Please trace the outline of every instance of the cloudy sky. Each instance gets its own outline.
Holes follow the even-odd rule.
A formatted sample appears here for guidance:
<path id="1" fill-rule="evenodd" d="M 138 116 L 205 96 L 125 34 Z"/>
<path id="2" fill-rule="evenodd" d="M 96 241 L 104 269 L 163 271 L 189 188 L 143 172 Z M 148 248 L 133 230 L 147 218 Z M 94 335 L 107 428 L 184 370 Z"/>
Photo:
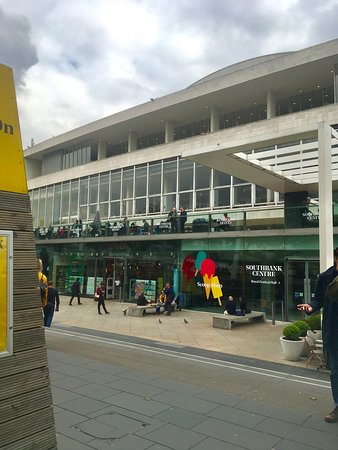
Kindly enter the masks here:
<path id="1" fill-rule="evenodd" d="M 22 135 L 24 149 L 33 139 L 36 143 L 92 121 L 185 87 L 210 73 L 234 63 L 264 54 L 296 50 L 330 40 L 338 37 L 337 17 L 338 0 L 123 0 L 0 0 L 0 62 L 14 68 Z"/>

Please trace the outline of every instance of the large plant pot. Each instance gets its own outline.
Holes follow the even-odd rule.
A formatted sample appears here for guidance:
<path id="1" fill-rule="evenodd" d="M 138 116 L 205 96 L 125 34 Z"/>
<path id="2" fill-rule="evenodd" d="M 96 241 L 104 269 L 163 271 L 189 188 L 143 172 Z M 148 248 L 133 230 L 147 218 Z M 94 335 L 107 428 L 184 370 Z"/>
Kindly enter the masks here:
<path id="1" fill-rule="evenodd" d="M 304 347 L 304 339 L 300 338 L 302 339 L 298 341 L 293 341 L 287 340 L 280 336 L 280 340 L 283 354 L 286 360 L 291 361 L 296 361 L 300 360 Z"/>

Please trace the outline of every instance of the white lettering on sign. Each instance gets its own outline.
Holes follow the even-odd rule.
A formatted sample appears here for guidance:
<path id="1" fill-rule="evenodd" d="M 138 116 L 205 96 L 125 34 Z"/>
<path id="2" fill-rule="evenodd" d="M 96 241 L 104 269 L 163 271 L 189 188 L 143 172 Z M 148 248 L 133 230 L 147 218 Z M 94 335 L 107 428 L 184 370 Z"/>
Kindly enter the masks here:
<path id="1" fill-rule="evenodd" d="M 250 264 L 246 265 L 246 270 L 251 272 L 251 276 L 256 277 L 261 277 L 274 278 L 278 272 L 283 272 L 283 267 L 279 265 L 248 265 Z"/>
<path id="2" fill-rule="evenodd" d="M 206 283 L 198 282 L 196 283 L 198 287 L 216 288 L 222 288 L 223 286 L 222 284 L 212 283 L 214 282 L 210 283 Z"/>

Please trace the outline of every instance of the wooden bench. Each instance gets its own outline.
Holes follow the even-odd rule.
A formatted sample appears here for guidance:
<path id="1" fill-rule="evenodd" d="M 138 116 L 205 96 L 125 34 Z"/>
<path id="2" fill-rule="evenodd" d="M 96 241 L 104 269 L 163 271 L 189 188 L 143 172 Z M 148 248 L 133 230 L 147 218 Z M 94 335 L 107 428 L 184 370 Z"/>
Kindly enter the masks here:
<path id="1" fill-rule="evenodd" d="M 249 322 L 261 322 L 266 323 L 266 312 L 253 311 L 251 312 L 244 315 L 246 316 L 237 316 L 225 314 L 221 315 L 213 316 L 213 327 L 218 328 L 230 330 L 234 323 Z"/>
<path id="2" fill-rule="evenodd" d="M 156 304 L 151 304 L 143 306 L 131 305 L 129 306 L 127 311 L 129 316 L 135 316 L 139 317 L 143 316 L 146 312 L 150 312 L 155 313 L 156 309 Z M 174 303 L 171 306 L 171 312 L 175 312 L 177 309 L 177 305 L 178 304 Z M 164 310 L 164 305 L 160 306 L 160 311 L 163 312 Z"/>

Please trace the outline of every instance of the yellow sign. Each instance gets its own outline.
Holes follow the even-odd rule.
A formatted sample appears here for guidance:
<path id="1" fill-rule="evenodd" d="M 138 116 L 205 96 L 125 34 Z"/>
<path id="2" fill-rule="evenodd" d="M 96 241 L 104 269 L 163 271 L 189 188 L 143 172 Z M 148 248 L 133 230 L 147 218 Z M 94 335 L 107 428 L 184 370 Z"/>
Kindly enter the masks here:
<path id="1" fill-rule="evenodd" d="M 4 65 L 0 64 L 0 191 L 6 191 L 26 194 L 28 193 L 24 163 L 18 114 L 12 69 Z"/>
<path id="2" fill-rule="evenodd" d="M 8 237 L 4 235 L 0 235 L 0 325 L 1 323 L 0 332 L 0 352 L 3 352 L 7 350 L 7 343 L 8 321 L 8 296 L 7 273 L 8 251 Z"/>

